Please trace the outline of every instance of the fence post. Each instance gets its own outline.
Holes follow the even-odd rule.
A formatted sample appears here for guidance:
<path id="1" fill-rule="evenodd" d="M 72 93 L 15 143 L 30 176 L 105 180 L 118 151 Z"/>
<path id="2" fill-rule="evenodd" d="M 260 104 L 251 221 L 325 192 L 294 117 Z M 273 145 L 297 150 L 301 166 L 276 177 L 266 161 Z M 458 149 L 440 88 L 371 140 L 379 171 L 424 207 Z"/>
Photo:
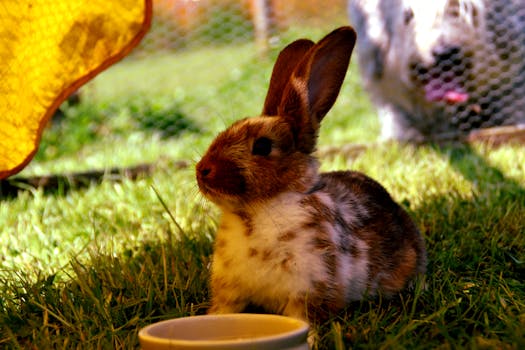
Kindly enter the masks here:
<path id="1" fill-rule="evenodd" d="M 272 11 L 271 6 L 271 0 L 252 0 L 253 18 L 255 37 L 256 45 L 260 55 L 266 55 L 269 47 L 268 43 L 269 43 L 271 20 Z"/>

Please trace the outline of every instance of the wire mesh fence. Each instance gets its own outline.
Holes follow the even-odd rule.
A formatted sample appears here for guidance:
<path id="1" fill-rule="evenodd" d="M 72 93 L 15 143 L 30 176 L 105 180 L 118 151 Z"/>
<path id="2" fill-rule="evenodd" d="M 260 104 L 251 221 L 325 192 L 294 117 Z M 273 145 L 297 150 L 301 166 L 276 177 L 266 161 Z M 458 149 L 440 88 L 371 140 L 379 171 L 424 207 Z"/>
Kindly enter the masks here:
<path id="1" fill-rule="evenodd" d="M 446 135 L 451 136 L 464 134 L 474 129 L 525 123 L 525 3 L 521 0 L 445 0 L 428 3 L 415 0 L 371 1 L 351 0 L 350 16 L 357 26 L 360 37 L 359 51 L 363 80 L 383 119 L 389 130 L 383 129 L 383 136 L 405 139 Z"/>
<path id="2" fill-rule="evenodd" d="M 127 113 L 142 129 L 157 130 L 163 136 L 175 136 L 180 129 L 197 127 L 201 133 L 215 133 L 233 120 L 260 112 L 269 80 L 273 60 L 280 49 L 292 40 L 302 37 L 308 37 L 316 40 L 337 26 L 348 24 L 345 0 L 330 0 L 322 2 L 314 0 L 155 0 L 151 29 L 138 47 L 126 59 L 107 70 L 82 89 L 81 94 L 85 100 L 121 107 L 120 115 Z M 114 119 L 109 124 L 118 122 Z"/>
<path id="3" fill-rule="evenodd" d="M 294 25 L 310 26 L 323 25 L 327 26 L 337 18 L 341 19 L 346 17 L 346 1 L 338 0 L 319 1 L 313 0 L 302 1 L 298 0 L 287 1 L 283 0 L 155 0 L 154 5 L 154 19 L 150 34 L 146 38 L 141 46 L 140 52 L 147 54 L 153 51 L 164 50 L 179 50 L 183 48 L 249 41 L 255 40 L 264 50 L 271 39 L 279 33 Z"/>
<path id="4" fill-rule="evenodd" d="M 219 49 L 226 50 L 230 48 L 231 56 L 224 58 L 230 60 L 232 64 L 239 66 L 246 63 L 246 60 L 239 60 L 238 49 L 249 48 L 250 52 L 245 54 L 251 62 L 254 71 L 260 63 L 256 59 L 264 59 L 271 50 L 286 44 L 287 33 L 293 33 L 290 37 L 308 36 L 314 33 L 322 33 L 339 25 L 348 24 L 345 0 L 330 0 L 322 2 L 315 0 L 302 1 L 298 0 L 287 1 L 283 0 L 154 0 L 152 28 L 139 46 L 121 65 L 125 65 L 131 61 L 135 63 L 155 59 L 163 55 L 175 61 L 199 51 L 205 54 L 207 49 Z M 190 61 L 187 71 L 195 71 L 204 72 L 208 69 L 213 72 L 220 71 L 222 67 L 215 65 L 212 56 L 207 56 L 205 62 Z M 164 78 L 166 82 L 166 72 L 163 72 Z M 170 88 L 168 81 L 166 88 Z"/>
<path id="5" fill-rule="evenodd" d="M 455 101 L 439 101 L 443 106 L 452 126 L 463 133 L 473 129 L 521 123 L 525 122 L 525 1 L 491 0 L 483 2 L 484 13 L 480 14 L 479 23 L 475 31 L 457 33 L 459 43 L 445 51 L 435 52 L 436 64 L 427 70 L 423 67 L 423 74 L 420 79 L 427 82 L 440 80 L 444 83 L 434 87 L 438 90 L 436 97 L 443 96 L 458 87 L 460 92 L 465 93 L 465 100 L 458 104 L 450 103 Z"/>
<path id="6" fill-rule="evenodd" d="M 338 118 L 328 118 L 324 123 L 336 123 L 335 127 L 324 128 L 333 134 L 327 142 L 339 145 L 347 143 L 369 141 L 379 135 L 379 123 L 383 123 L 383 130 L 393 127 L 381 117 L 386 106 L 402 114 L 404 131 L 415 128 L 425 137 L 446 134 L 464 134 L 473 129 L 502 125 L 523 123 L 525 119 L 525 4 L 520 0 L 441 0 L 428 4 L 413 0 L 351 0 L 350 4 L 365 4 L 370 13 L 363 13 L 364 23 L 379 23 L 388 29 L 378 40 L 391 41 L 380 45 L 389 51 L 380 53 L 362 46 L 377 28 L 361 25 L 353 7 L 345 0 L 155 0 L 152 28 L 137 49 L 123 61 L 110 68 L 81 90 L 82 99 L 96 101 L 105 111 L 88 117 L 101 123 L 90 130 L 102 138 L 117 133 L 133 133 L 135 128 L 154 132 L 162 138 L 177 136 L 183 130 L 198 131 L 198 137 L 215 134 L 233 120 L 259 113 L 263 102 L 274 58 L 280 48 L 301 36 L 317 40 L 336 27 L 352 23 L 358 31 L 358 46 L 352 67 L 358 63 L 363 73 L 361 82 L 354 73 L 349 75 L 334 109 L 340 110 Z M 380 122 L 370 123 L 368 96 L 376 104 Z M 380 54 L 397 59 L 398 65 L 390 68 L 385 64 L 369 68 L 380 61 Z M 391 80 L 386 84 L 375 76 L 377 68 Z M 349 123 L 358 124 L 365 123 L 365 128 L 345 127 Z M 362 83 L 369 96 L 360 91 Z"/>
<path id="7" fill-rule="evenodd" d="M 387 106 L 392 114 L 403 114 L 404 128 L 416 128 L 425 136 L 443 133 L 464 133 L 477 128 L 522 123 L 525 119 L 525 2 L 517 0 L 441 0 L 429 5 L 413 0 L 377 1 L 355 1 L 367 9 L 362 15 L 367 25 L 356 24 L 361 44 L 376 31 L 370 22 L 387 29 L 378 44 L 388 48 L 387 52 L 379 53 L 361 45 L 357 52 L 362 56 L 361 67 L 366 73 L 363 80 L 380 112 Z M 93 89 L 98 96 L 112 96 L 124 88 L 128 94 L 170 94 L 191 115 L 218 113 L 227 119 L 234 108 L 249 113 L 247 96 L 263 97 L 269 65 L 261 58 L 273 48 L 284 46 L 286 41 L 305 36 L 317 38 L 337 26 L 349 23 L 346 0 L 318 1 L 314 0 L 155 0 L 152 28 L 141 44 L 126 61 L 121 64 L 143 72 L 109 73 L 105 83 Z M 235 87 L 241 95 L 227 95 L 228 110 L 207 110 L 208 101 Z M 371 70 L 375 73 L 384 68 L 387 82 L 367 77 Z M 359 18 L 350 7 L 350 16 L 355 23 Z M 387 56 L 398 62 L 388 68 Z M 201 86 L 201 90 L 187 88 L 189 80 L 194 87 Z M 183 60 L 184 67 L 176 67 Z M 395 93 L 380 89 L 394 89 Z M 370 64 L 379 64 L 371 69 Z"/>

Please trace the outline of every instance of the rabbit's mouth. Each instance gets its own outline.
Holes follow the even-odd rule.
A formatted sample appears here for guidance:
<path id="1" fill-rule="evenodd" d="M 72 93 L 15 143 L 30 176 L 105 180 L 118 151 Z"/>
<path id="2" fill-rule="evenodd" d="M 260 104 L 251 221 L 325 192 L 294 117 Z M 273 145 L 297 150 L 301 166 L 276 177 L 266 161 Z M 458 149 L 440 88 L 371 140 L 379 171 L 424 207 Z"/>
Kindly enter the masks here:
<path id="1" fill-rule="evenodd" d="M 198 179 L 198 186 L 200 191 L 203 196 L 209 200 L 217 205 L 222 207 L 227 206 L 231 206 L 231 204 L 237 202 L 238 198 L 234 195 L 221 190 L 217 189 L 203 181 Z"/>
<path id="2" fill-rule="evenodd" d="M 434 63 L 429 66 L 419 62 L 412 62 L 410 68 L 412 79 L 422 88 L 426 102 L 443 102 L 449 104 L 455 104 L 467 102 L 470 96 L 465 86 L 468 82 L 470 77 L 471 59 L 472 54 L 464 51 L 462 47 L 454 45 L 436 47 L 433 53 L 434 59 Z"/>
<path id="3" fill-rule="evenodd" d="M 198 186 L 200 191 L 205 197 L 213 202 L 215 202 L 217 199 L 222 197 L 222 195 L 218 191 L 214 189 L 205 182 L 197 178 Z"/>
<path id="4" fill-rule="evenodd" d="M 468 100 L 469 96 L 467 92 L 459 85 L 447 83 L 446 81 L 441 81 L 437 79 L 429 81 L 425 86 L 425 96 L 428 101 L 437 102 L 441 101 L 446 102 L 452 104 L 464 102 Z"/>

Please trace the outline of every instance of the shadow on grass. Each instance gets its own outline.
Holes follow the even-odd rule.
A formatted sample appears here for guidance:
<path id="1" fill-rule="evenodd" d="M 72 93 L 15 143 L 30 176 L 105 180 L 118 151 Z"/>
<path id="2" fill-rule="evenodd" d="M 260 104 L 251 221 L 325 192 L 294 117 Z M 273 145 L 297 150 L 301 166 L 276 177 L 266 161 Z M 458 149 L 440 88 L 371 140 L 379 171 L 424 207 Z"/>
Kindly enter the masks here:
<path id="1" fill-rule="evenodd" d="M 457 173 L 472 184 L 472 192 L 442 191 L 435 195 L 426 195 L 423 204 L 407 209 L 423 231 L 429 255 L 428 270 L 424 289 L 421 284 L 413 290 L 404 291 L 388 301 L 380 298 L 352 303 L 344 312 L 319 327 L 320 349 L 371 348 L 385 349 L 394 348 L 426 349 L 431 348 L 525 348 L 525 331 L 523 325 L 523 313 L 525 294 L 525 188 L 488 161 L 484 154 L 468 145 L 433 146 L 431 149 L 445 159 Z M 429 182 L 433 175 L 429 173 Z"/>
<path id="2" fill-rule="evenodd" d="M 525 332 L 523 328 L 523 301 L 525 297 L 525 224 L 525 190 L 521 184 L 511 178 L 487 160 L 483 153 L 466 144 L 438 146 L 431 148 L 445 159 L 457 173 L 472 184 L 472 193 L 457 193 L 453 190 L 430 197 L 421 205 L 412 209 L 411 213 L 422 229 L 425 236 L 429 257 L 427 276 L 427 290 L 413 307 L 417 310 L 416 317 L 409 317 L 409 322 L 392 329 L 392 333 L 386 337 L 382 346 L 393 345 L 403 337 L 403 344 L 410 344 L 416 330 L 419 344 L 439 346 L 446 344 L 452 347 L 499 348 L 522 348 L 525 344 Z M 396 305 L 402 311 L 411 303 Z"/>
<path id="3" fill-rule="evenodd" d="M 104 181 L 121 182 L 127 179 L 136 180 L 151 175 L 161 167 L 170 167 L 170 169 L 177 170 L 188 168 L 191 164 L 186 161 L 169 161 L 163 160 L 163 162 L 141 164 L 133 166 L 119 168 L 117 167 L 108 169 L 52 175 L 22 177 L 16 176 L 12 178 L 0 180 L 0 201 L 17 198 L 19 191 L 41 189 L 47 195 L 61 196 L 66 194 L 72 190 L 80 190 L 90 186 L 100 184 Z"/>
<path id="4" fill-rule="evenodd" d="M 453 193 L 435 197 L 417 209 L 416 215 L 428 223 L 433 223 L 432 230 L 436 233 L 442 232 L 448 233 L 448 237 L 443 235 L 440 239 L 431 243 L 441 245 L 441 249 L 457 256 L 459 260 L 455 270 L 460 273 L 479 268 L 484 260 L 487 267 L 505 275 L 509 278 L 522 279 L 525 275 L 525 225 L 523 219 L 525 215 L 525 190 L 522 185 L 505 174 L 469 145 L 457 145 L 442 147 L 435 146 L 434 150 L 447 160 L 454 169 L 473 185 L 473 190 L 469 198 Z M 442 213 L 442 219 L 439 223 L 429 219 L 428 213 Z"/>
<path id="5" fill-rule="evenodd" d="M 172 237 L 166 242 L 151 241 L 145 242 L 120 254 L 103 254 L 95 250 L 85 262 L 73 259 L 67 270 L 65 279 L 55 275 L 41 277 L 35 284 L 34 279 L 19 272 L 17 280 L 4 278 L 0 303 L 0 348 L 81 348 L 128 349 L 138 347 L 138 330 L 151 323 L 165 319 L 203 313 L 208 299 L 207 286 L 209 257 L 211 253 L 211 240 L 203 237 L 181 237 L 176 239 Z"/>
<path id="6" fill-rule="evenodd" d="M 448 160 L 452 167 L 456 170 L 466 179 L 477 186 L 482 186 L 485 184 L 501 184 L 504 189 L 514 192 L 517 195 L 523 196 L 525 191 L 520 184 L 509 178 L 499 169 L 488 162 L 485 157 L 481 155 L 468 144 L 456 144 L 448 146 L 433 146 L 434 150 Z"/>

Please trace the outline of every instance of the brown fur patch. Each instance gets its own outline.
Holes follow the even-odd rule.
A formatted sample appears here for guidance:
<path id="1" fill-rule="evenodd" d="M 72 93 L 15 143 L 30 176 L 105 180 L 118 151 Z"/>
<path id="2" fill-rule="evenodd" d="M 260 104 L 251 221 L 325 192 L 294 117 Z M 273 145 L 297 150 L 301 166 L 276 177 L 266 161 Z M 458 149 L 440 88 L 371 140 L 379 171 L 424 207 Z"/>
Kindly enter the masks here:
<path id="1" fill-rule="evenodd" d="M 327 292 L 328 286 L 328 285 L 326 281 L 319 280 L 313 282 L 313 286 L 312 288 L 315 295 L 322 295 Z"/>
<path id="2" fill-rule="evenodd" d="M 282 242 L 287 242 L 292 240 L 296 238 L 297 237 L 297 233 L 294 231 L 287 231 L 279 236 L 277 239 Z"/>
<path id="3" fill-rule="evenodd" d="M 293 255 L 289 252 L 287 252 L 286 255 L 281 262 L 281 264 L 280 265 L 283 270 L 289 272 L 291 267 L 292 266 L 290 266 L 293 260 Z"/>
<path id="4" fill-rule="evenodd" d="M 307 305 L 308 305 L 306 296 L 299 295 L 298 296 L 290 297 L 286 306 L 286 310 L 284 310 L 287 315 L 295 317 L 305 317 L 303 318 L 309 317 L 309 316 L 307 312 Z"/>
<path id="5" fill-rule="evenodd" d="M 312 243 L 313 247 L 317 250 L 329 251 L 333 249 L 334 247 L 333 243 L 327 236 L 323 231 L 318 231 L 319 235 L 317 235 L 312 239 Z"/>
<path id="6" fill-rule="evenodd" d="M 302 199 L 300 203 L 305 209 L 309 211 L 315 221 L 319 222 L 324 221 L 332 224 L 335 222 L 336 216 L 335 212 L 330 208 L 324 204 L 314 195 L 310 195 Z"/>
<path id="7" fill-rule="evenodd" d="M 248 252 L 248 256 L 250 257 L 254 257 L 254 256 L 258 255 L 258 251 L 254 248 L 249 248 Z"/>
<path id="8" fill-rule="evenodd" d="M 345 295 L 344 291 L 334 279 L 330 278 L 331 279 L 314 281 L 312 285 L 312 289 L 308 299 L 308 310 L 311 317 L 319 321 L 326 320 L 330 315 L 339 312 L 345 305 Z"/>
<path id="9" fill-rule="evenodd" d="M 404 210 L 395 204 L 390 211 L 385 210 L 372 212 L 374 218 L 367 226 L 354 230 L 355 235 L 366 242 L 369 248 L 368 255 L 370 260 L 369 271 L 370 281 L 377 280 L 380 289 L 387 294 L 396 293 L 405 287 L 408 281 L 419 271 L 424 271 L 425 259 L 425 249 L 418 230 Z"/>
<path id="10" fill-rule="evenodd" d="M 238 290 L 232 281 L 226 279 L 212 274 L 211 282 L 212 300 L 212 305 L 209 312 L 214 313 L 221 310 L 225 307 L 229 310 L 236 310 L 240 311 L 244 308 L 246 303 L 245 299 L 243 295 L 238 294 Z"/>
<path id="11" fill-rule="evenodd" d="M 252 220 L 248 213 L 244 212 L 246 211 L 239 210 L 234 213 L 242 220 L 242 221 L 246 229 L 244 233 L 245 233 L 245 235 L 249 237 L 253 232 L 253 227 Z"/>
<path id="12" fill-rule="evenodd" d="M 381 289 L 387 293 L 395 293 L 399 291 L 404 288 L 407 283 L 414 275 L 416 267 L 417 257 L 416 250 L 409 248 L 404 250 L 398 254 L 397 264 L 394 270 L 387 276 L 383 277 L 380 281 Z"/>
<path id="13" fill-rule="evenodd" d="M 262 253 L 261 258 L 263 261 L 267 261 L 271 259 L 273 254 L 272 250 L 268 249 L 265 249 Z"/>
<path id="14" fill-rule="evenodd" d="M 223 253 L 224 251 L 227 243 L 226 240 L 220 238 L 216 238 L 214 245 L 214 254 L 222 255 L 222 251 Z"/>
<path id="15" fill-rule="evenodd" d="M 335 253 L 335 249 L 334 249 L 330 251 L 326 251 L 323 255 L 323 261 L 329 275 L 329 276 L 335 280 L 337 277 L 337 254 Z"/>
<path id="16" fill-rule="evenodd" d="M 360 257 L 361 253 L 361 252 L 356 245 L 357 244 L 351 243 L 350 243 L 347 248 L 347 250 L 354 259 L 358 259 Z"/>
<path id="17" fill-rule="evenodd" d="M 230 308 L 242 310 L 246 304 L 245 300 L 242 296 L 224 293 L 219 294 L 212 296 L 212 305 L 209 312 L 214 313 L 222 307 L 225 306 L 229 306 Z"/>
<path id="18" fill-rule="evenodd" d="M 222 261 L 222 263 L 224 267 L 224 268 L 228 268 L 230 267 L 232 263 L 231 259 L 226 259 Z"/>
<path id="19" fill-rule="evenodd" d="M 226 246 L 226 240 L 218 238 L 215 241 L 215 248 L 222 248 Z"/>
<path id="20" fill-rule="evenodd" d="M 213 290 L 215 294 L 217 290 L 224 290 L 230 287 L 230 283 L 225 279 L 221 277 L 213 276 L 212 277 L 211 284 L 212 290 Z"/>
<path id="21" fill-rule="evenodd" d="M 318 221 L 308 221 L 302 225 L 302 229 L 307 230 L 321 231 L 323 228 L 322 223 Z"/>
<path id="22" fill-rule="evenodd" d="M 225 221 L 223 220 L 220 222 L 219 229 L 220 230 L 228 231 L 230 229 L 230 225 Z"/>

